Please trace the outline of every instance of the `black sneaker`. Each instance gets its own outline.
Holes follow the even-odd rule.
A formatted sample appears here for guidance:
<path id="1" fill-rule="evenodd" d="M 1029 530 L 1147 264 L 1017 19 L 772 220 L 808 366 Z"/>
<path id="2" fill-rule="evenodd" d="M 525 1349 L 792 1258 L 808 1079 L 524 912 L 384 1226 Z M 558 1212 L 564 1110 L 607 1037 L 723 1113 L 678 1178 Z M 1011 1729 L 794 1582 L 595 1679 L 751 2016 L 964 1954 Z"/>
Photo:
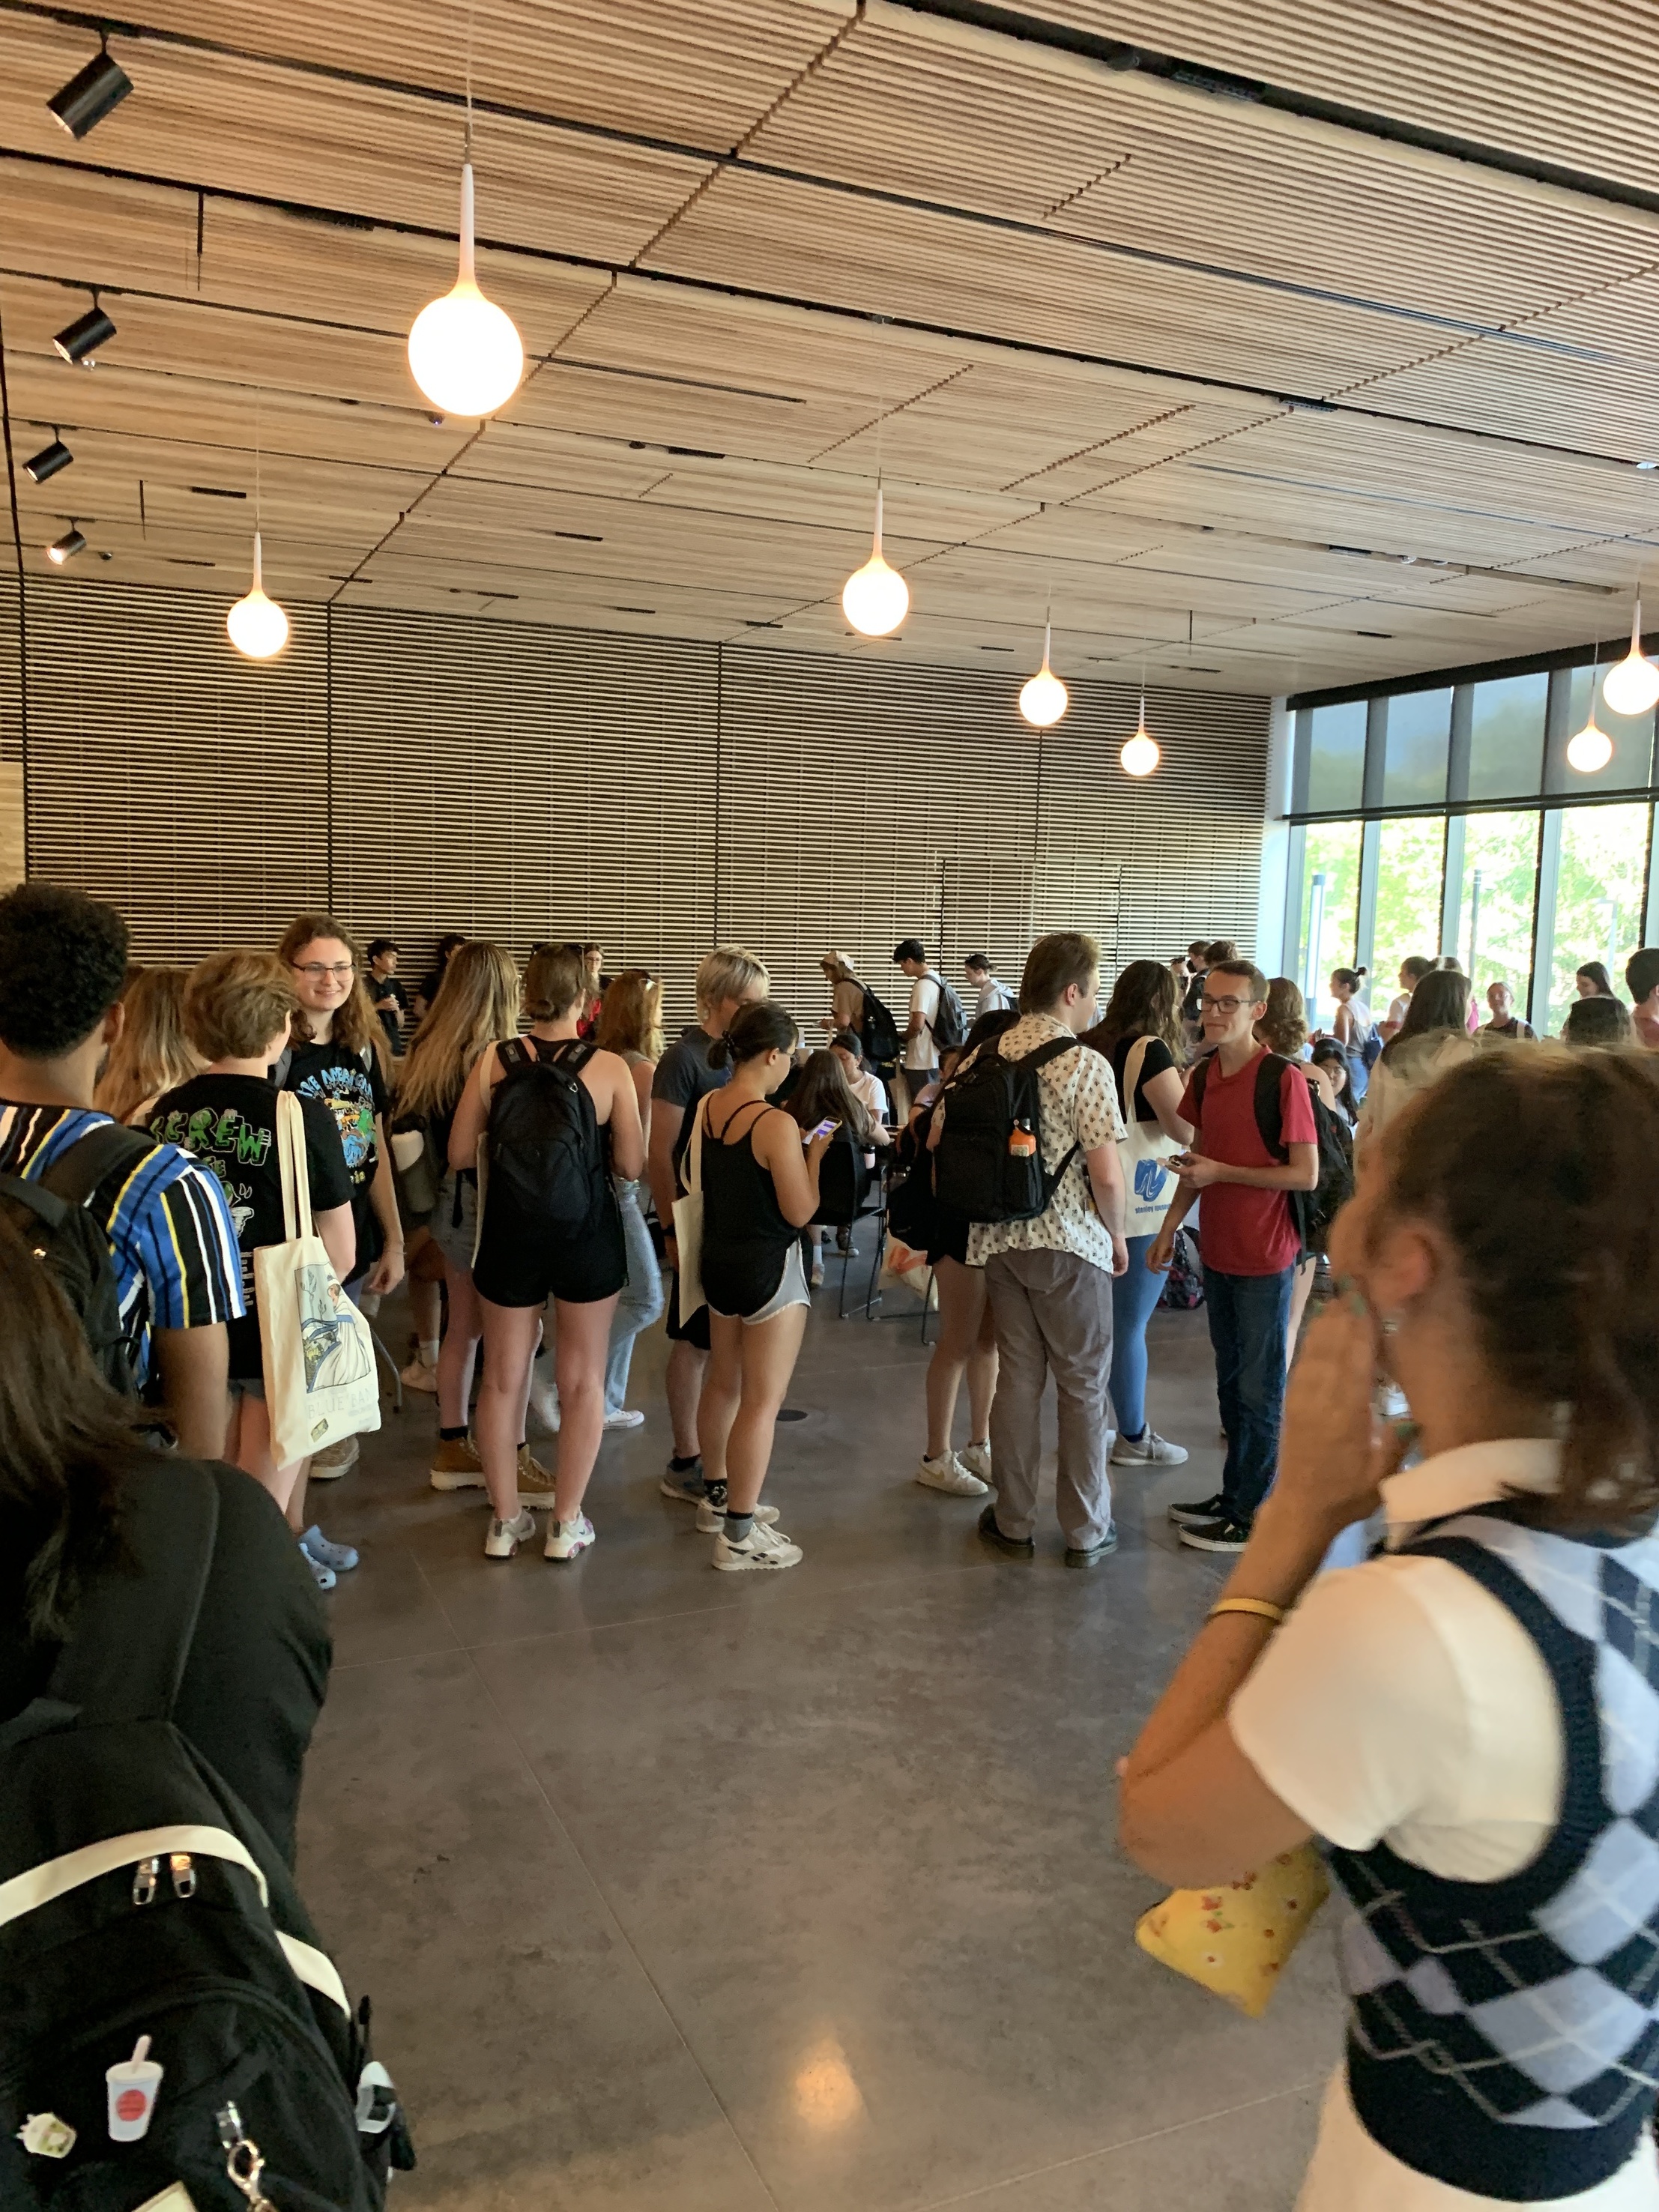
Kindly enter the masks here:
<path id="1" fill-rule="evenodd" d="M 1017 1557 L 1033 1557 L 1035 1553 L 1034 1540 L 1018 1540 L 1008 1537 L 1000 1528 L 995 1518 L 995 1505 L 992 1504 L 986 1506 L 981 1515 L 977 1525 L 981 1535 L 1006 1554 Z"/>
<path id="2" fill-rule="evenodd" d="M 1226 1511 L 1227 1501 L 1221 1492 L 1202 1501 L 1172 1504 L 1168 1509 L 1168 1518 L 1179 1528 L 1212 1521 L 1223 1516 Z"/>
<path id="3" fill-rule="evenodd" d="M 1066 1547 L 1063 1562 L 1067 1568 L 1083 1570 L 1090 1569 L 1115 1553 L 1118 1547 L 1118 1532 L 1114 1525 L 1098 1544 L 1086 1548 Z"/>
<path id="4" fill-rule="evenodd" d="M 681 1502 L 701 1505 L 707 1497 L 708 1487 L 704 1479 L 702 1458 L 698 1456 L 686 1468 L 677 1468 L 671 1461 L 659 1485 L 664 1497 Z"/>
<path id="5" fill-rule="evenodd" d="M 1184 1546 L 1214 1553 L 1239 1553 L 1244 1550 L 1249 1540 L 1250 1531 L 1247 1527 L 1229 1518 L 1218 1517 L 1210 1521 L 1181 1525 L 1178 1529 L 1178 1540 Z"/>

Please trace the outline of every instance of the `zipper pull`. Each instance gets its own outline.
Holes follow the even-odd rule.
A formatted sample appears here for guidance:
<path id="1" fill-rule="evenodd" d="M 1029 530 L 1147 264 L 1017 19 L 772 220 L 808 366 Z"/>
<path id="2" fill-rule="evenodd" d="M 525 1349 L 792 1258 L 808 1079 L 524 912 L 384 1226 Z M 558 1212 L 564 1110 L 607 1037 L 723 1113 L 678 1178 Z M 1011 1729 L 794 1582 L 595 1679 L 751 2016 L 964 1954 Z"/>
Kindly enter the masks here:
<path id="1" fill-rule="evenodd" d="M 170 1866 L 173 1893 L 178 1899 L 187 1899 L 196 1893 L 198 1879 L 191 1856 L 184 1852 L 175 1852 L 170 1855 Z"/>
<path id="2" fill-rule="evenodd" d="M 134 1906 L 144 1906 L 153 1903 L 158 1885 L 160 1871 L 160 1859 L 153 1856 L 138 1861 L 135 1872 L 131 1894 Z"/>

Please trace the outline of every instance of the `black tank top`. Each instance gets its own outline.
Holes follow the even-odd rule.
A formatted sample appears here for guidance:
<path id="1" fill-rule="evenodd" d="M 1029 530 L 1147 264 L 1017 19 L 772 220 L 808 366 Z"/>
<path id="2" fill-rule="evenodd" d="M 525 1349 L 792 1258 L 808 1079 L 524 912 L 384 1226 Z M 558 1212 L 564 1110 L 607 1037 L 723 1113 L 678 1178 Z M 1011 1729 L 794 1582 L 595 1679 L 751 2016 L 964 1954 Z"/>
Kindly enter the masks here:
<path id="1" fill-rule="evenodd" d="M 718 1313 L 742 1316 L 757 1311 L 775 1294 L 781 1282 L 788 1249 L 801 1233 L 782 1216 L 771 1174 L 753 1155 L 751 1133 L 767 1108 L 764 1101 L 732 1141 L 721 1141 L 705 1121 L 701 1150 L 702 1186 L 704 1201 L 702 1277 L 707 1301 Z M 731 1139 L 732 1126 L 750 1112 L 745 1105 L 733 1114 L 722 1136 Z"/>

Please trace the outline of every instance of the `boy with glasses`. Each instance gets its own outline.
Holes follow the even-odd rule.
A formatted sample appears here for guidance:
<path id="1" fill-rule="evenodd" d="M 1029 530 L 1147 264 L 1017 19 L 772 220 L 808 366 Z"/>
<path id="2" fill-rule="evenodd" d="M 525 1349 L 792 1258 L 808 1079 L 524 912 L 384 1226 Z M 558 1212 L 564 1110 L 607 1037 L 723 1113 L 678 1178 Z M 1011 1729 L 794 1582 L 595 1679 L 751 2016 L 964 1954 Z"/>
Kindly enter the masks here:
<path id="1" fill-rule="evenodd" d="M 1203 1193 L 1200 1235 L 1206 1297 L 1227 1449 L 1221 1491 L 1212 1498 L 1170 1507 L 1182 1543 L 1215 1553 L 1243 1552 L 1255 1511 L 1274 1480 L 1287 1360 L 1287 1338 L 1294 1277 L 1303 1245 L 1287 1194 L 1314 1189 L 1318 1180 L 1318 1143 L 1308 1084 L 1297 1064 L 1279 1060 L 1278 1082 L 1253 1031 L 1267 1011 L 1267 983 L 1254 964 L 1234 957 L 1211 964 L 1203 978 L 1199 1014 L 1209 1058 L 1193 1069 L 1178 1112 L 1196 1130 L 1192 1151 L 1168 1161 L 1181 1185 L 1146 1257 L 1146 1266 L 1161 1273 L 1171 1266 L 1176 1231 Z M 1278 1134 L 1277 1149 L 1270 1148 L 1263 1121 Z"/>

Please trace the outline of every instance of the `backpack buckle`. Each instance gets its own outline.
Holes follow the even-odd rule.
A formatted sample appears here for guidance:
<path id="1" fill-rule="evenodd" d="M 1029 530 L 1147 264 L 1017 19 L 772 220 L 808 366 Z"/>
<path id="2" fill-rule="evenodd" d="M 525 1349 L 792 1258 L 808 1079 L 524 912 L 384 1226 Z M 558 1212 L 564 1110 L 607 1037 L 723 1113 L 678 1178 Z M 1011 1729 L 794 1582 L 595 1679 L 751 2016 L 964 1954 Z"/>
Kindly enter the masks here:
<path id="1" fill-rule="evenodd" d="M 198 1877 L 192 1857 L 189 1853 L 175 1852 L 170 1855 L 169 1863 L 173 1893 L 178 1899 L 188 1899 L 197 1893 Z"/>
<path id="2" fill-rule="evenodd" d="M 135 1870 L 131 1893 L 131 1901 L 135 1906 L 144 1906 L 154 1903 L 159 1881 L 160 1869 L 160 1858 L 153 1856 L 139 1861 Z"/>

